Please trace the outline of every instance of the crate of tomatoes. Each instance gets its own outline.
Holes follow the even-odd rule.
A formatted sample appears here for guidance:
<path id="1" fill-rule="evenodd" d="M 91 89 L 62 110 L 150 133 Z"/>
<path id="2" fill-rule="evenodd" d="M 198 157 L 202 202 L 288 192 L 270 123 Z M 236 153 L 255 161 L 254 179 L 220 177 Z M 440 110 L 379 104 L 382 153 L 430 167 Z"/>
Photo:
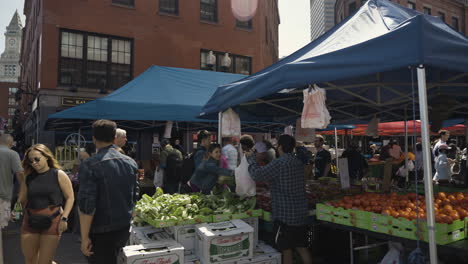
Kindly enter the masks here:
<path id="1" fill-rule="evenodd" d="M 368 193 L 351 196 L 346 196 L 341 199 L 325 203 L 317 206 L 318 210 L 317 218 L 321 220 L 333 222 L 340 224 L 351 225 L 357 227 L 410 239 L 421 239 L 427 241 L 426 206 L 424 196 L 413 193 L 400 194 L 394 193 L 386 194 Z M 436 239 L 438 244 L 446 244 L 463 239 L 468 236 L 468 194 L 462 193 L 448 193 L 440 192 L 435 195 L 434 200 L 436 227 Z M 343 218 L 348 219 L 350 221 L 343 221 Z"/>

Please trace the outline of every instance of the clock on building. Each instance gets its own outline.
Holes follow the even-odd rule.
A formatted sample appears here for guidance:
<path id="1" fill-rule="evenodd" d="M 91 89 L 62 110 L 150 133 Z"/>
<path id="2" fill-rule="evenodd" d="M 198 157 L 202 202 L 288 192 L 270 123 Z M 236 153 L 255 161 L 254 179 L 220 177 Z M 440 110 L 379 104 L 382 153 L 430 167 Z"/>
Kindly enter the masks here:
<path id="1" fill-rule="evenodd" d="M 12 38 L 10 39 L 9 39 L 8 43 L 10 47 L 14 47 L 16 44 L 16 40 Z"/>

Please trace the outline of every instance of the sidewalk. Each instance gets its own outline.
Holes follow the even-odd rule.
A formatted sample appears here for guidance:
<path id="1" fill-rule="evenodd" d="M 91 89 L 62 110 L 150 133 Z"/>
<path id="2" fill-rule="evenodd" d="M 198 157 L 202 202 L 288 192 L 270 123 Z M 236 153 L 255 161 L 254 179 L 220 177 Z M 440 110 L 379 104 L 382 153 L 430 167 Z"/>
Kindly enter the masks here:
<path id="1" fill-rule="evenodd" d="M 80 242 L 78 242 L 78 235 L 73 234 L 69 233 L 64 233 L 62 237 L 54 260 L 59 264 L 87 264 L 85 257 L 81 254 L 80 247 Z M 24 261 L 21 249 L 20 240 L 20 223 L 11 223 L 11 221 L 9 226 L 3 230 L 4 262 L 6 264 L 23 264 Z"/>

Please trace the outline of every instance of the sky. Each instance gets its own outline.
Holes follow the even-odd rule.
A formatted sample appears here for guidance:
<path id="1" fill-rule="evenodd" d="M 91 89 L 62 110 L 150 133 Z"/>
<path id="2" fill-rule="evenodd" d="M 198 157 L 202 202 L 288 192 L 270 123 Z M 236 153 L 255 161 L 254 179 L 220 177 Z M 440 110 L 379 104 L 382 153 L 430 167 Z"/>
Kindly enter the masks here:
<path id="1" fill-rule="evenodd" d="M 288 55 L 301 48 L 310 42 L 310 15 L 309 8 L 310 0 L 279 0 L 279 10 L 281 23 L 279 29 L 279 56 L 280 58 Z M 25 18 L 23 14 L 23 8 L 24 0 L 0 0 L 0 53 L 3 52 L 5 43 L 4 33 L 16 9 L 17 9 L 21 16 L 23 25 L 25 24 Z"/>

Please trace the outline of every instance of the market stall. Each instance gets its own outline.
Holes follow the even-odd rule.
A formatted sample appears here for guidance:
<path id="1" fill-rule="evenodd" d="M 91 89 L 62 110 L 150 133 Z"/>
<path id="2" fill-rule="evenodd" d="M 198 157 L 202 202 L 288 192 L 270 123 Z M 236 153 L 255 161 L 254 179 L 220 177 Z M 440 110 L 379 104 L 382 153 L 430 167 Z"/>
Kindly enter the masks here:
<path id="1" fill-rule="evenodd" d="M 468 52 L 468 39 L 452 29 L 441 20 L 400 6 L 384 0 L 367 1 L 355 14 L 333 28 L 315 41 L 275 64 L 253 75 L 232 84 L 221 86 L 202 109 L 201 117 L 209 118 L 231 107 L 240 115 L 241 120 L 278 121 L 294 123 L 301 114 L 303 89 L 314 83 L 327 91 L 327 106 L 335 123 L 365 123 L 377 115 L 381 121 L 406 120 L 408 109 L 413 109 L 413 119 L 420 118 L 424 162 L 427 217 L 426 223 L 431 263 L 437 263 L 436 231 L 429 145 L 429 123 L 428 102 L 432 107 L 430 115 L 433 122 L 438 122 L 442 119 L 462 117 L 468 106 L 464 103 L 468 94 L 462 92 L 468 85 L 468 61 L 465 56 Z"/>
<path id="2" fill-rule="evenodd" d="M 403 136 L 405 133 L 405 121 L 397 121 L 395 122 L 386 122 L 378 124 L 378 136 Z M 464 136 L 465 134 L 466 126 L 462 124 L 465 120 L 459 119 L 455 120 L 448 120 L 443 123 L 442 129 L 450 131 L 451 135 L 456 136 Z M 343 129 L 338 129 L 337 134 L 340 135 L 351 134 L 354 136 L 366 136 L 367 124 L 354 124 L 356 128 L 352 129 L 348 132 Z M 416 122 L 409 120 L 407 123 L 407 132 L 410 136 L 413 135 L 419 135 L 421 132 L 421 123 L 418 119 Z M 319 133 L 323 135 L 333 135 L 335 131 L 320 131 Z M 438 135 L 437 132 L 432 131 L 430 135 L 434 136 Z M 452 124 L 456 122 L 459 124 Z"/>

